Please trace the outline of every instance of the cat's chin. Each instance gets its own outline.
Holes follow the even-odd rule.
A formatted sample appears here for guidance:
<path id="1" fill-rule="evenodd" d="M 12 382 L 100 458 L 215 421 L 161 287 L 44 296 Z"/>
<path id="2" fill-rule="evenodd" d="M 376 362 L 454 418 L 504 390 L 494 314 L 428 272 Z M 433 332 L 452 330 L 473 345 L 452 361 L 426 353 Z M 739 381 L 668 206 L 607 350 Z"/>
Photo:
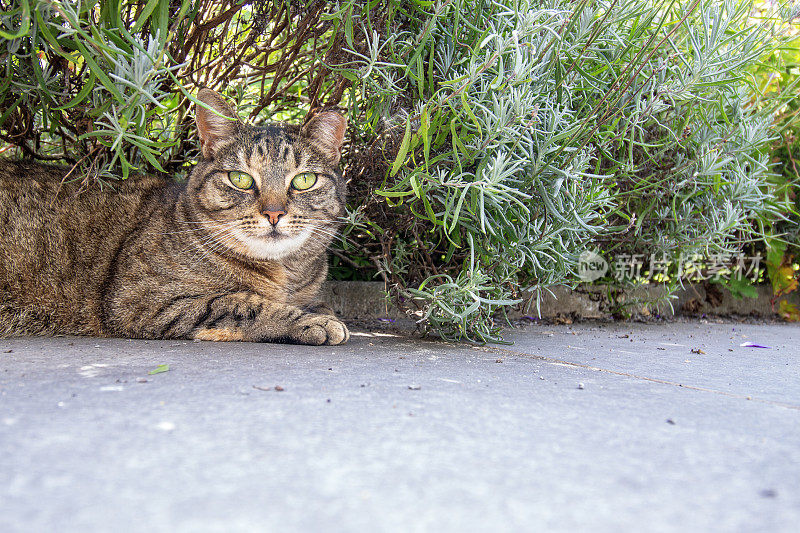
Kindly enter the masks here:
<path id="1" fill-rule="evenodd" d="M 243 232 L 236 232 L 238 240 L 246 251 L 245 255 L 257 260 L 278 260 L 286 257 L 299 250 L 311 234 L 311 231 L 304 231 L 299 234 L 294 236 L 290 236 L 283 234 L 269 234 L 261 236 L 256 236 L 248 235 Z"/>

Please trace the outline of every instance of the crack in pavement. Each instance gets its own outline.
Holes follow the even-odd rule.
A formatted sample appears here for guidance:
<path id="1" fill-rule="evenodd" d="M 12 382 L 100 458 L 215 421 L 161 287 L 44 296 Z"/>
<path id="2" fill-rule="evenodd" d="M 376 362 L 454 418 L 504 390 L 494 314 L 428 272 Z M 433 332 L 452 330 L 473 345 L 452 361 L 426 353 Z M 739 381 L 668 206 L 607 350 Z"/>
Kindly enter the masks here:
<path id="1" fill-rule="evenodd" d="M 489 353 L 504 354 L 533 358 L 549 364 L 579 368 L 656 383 L 691 390 L 711 393 L 733 398 L 740 399 L 781 407 L 792 410 L 800 411 L 800 405 L 758 398 L 751 396 L 714 389 L 684 384 L 672 381 L 640 375 L 622 371 L 613 370 L 541 355 L 504 348 L 483 346 L 474 346 L 473 349 Z"/>

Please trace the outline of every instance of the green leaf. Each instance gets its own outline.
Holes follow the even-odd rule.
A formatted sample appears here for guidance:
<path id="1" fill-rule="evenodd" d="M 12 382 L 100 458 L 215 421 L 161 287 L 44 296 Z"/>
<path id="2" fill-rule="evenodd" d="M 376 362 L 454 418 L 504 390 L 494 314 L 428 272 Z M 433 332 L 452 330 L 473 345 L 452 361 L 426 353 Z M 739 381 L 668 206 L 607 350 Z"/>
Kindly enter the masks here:
<path id="1" fill-rule="evenodd" d="M 157 170 L 161 172 L 165 172 L 158 160 L 154 156 L 150 149 L 145 146 L 139 145 L 140 151 L 147 161 Z"/>
<path id="2" fill-rule="evenodd" d="M 714 282 L 725 287 L 735 299 L 749 298 L 754 299 L 758 297 L 758 290 L 750 278 L 743 277 L 741 278 L 732 277 L 727 279 L 721 279 Z"/>
<path id="3" fill-rule="evenodd" d="M 37 24 L 37 30 L 53 48 L 55 52 L 64 57 L 69 57 L 67 52 L 62 48 L 60 44 L 52 34 L 49 29 L 40 12 L 37 10 L 35 13 Z"/>
<path id="4" fill-rule="evenodd" d="M 462 92 L 461 96 L 462 104 L 464 108 L 471 120 L 478 130 L 478 136 L 482 138 L 483 134 L 482 129 L 480 123 L 472 110 L 471 106 L 469 105 L 467 100 L 466 93 Z"/>
<path id="5" fill-rule="evenodd" d="M 83 102 L 93 89 L 96 78 L 95 72 L 91 72 L 88 80 L 84 81 L 84 85 L 75 97 L 66 104 L 62 106 L 54 108 L 56 110 L 61 111 L 72 108 Z"/>
<path id="6" fill-rule="evenodd" d="M 354 49 L 353 30 L 353 17 L 352 8 L 351 6 L 345 17 L 345 23 L 344 27 L 345 37 L 347 44 L 350 49 Z"/>
<path id="7" fill-rule="evenodd" d="M 1 37 L 7 40 L 12 40 L 20 38 L 28 34 L 31 26 L 30 5 L 29 0 L 20 0 L 20 7 L 11 11 L 7 14 L 15 13 L 18 9 L 20 12 L 20 16 L 22 23 L 19 30 L 15 33 L 9 33 L 0 29 L 0 37 Z"/>
<path id="8" fill-rule="evenodd" d="M 425 77 L 424 62 L 421 52 L 416 58 L 416 73 L 415 77 L 417 81 L 417 87 L 420 99 L 424 98 L 424 81 Z"/>
<path id="9" fill-rule="evenodd" d="M 159 365 L 154 369 L 148 372 L 149 375 L 152 375 L 167 372 L 171 369 L 170 368 L 168 364 L 163 364 Z"/>
<path id="10" fill-rule="evenodd" d="M 141 30 L 141 29 L 150 17 L 154 10 L 159 4 L 160 0 L 149 0 L 146 4 L 138 17 L 134 26 L 131 31 L 131 33 L 135 33 Z"/>
<path id="11" fill-rule="evenodd" d="M 424 159 L 427 166 L 429 164 L 431 143 L 431 136 L 429 131 L 430 127 L 430 119 L 427 106 L 424 106 L 421 115 L 421 124 L 419 133 L 422 138 L 424 147 Z"/>
<path id="12" fill-rule="evenodd" d="M 409 149 L 411 137 L 411 121 L 407 120 L 405 132 L 401 144 L 400 149 L 395 159 L 390 172 L 390 176 L 394 176 L 397 174 L 404 163 Z"/>
<path id="13" fill-rule="evenodd" d="M 421 187 L 418 180 L 417 175 L 413 174 L 409 177 L 409 181 L 415 196 L 418 198 L 423 198 L 424 194 L 421 189 Z"/>

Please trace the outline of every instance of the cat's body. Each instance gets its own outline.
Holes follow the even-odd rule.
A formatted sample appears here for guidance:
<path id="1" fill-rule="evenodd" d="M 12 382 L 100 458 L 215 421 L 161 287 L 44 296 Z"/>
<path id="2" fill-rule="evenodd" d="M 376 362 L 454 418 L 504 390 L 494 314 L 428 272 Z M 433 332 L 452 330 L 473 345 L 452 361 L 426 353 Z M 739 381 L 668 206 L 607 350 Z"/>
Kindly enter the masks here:
<path id="1" fill-rule="evenodd" d="M 218 340 L 285 341 L 313 344 L 337 344 L 348 339 L 347 327 L 330 314 L 315 312 L 314 300 L 327 272 L 326 250 L 343 210 L 345 186 L 335 169 L 344 128 L 343 118 L 330 112 L 301 130 L 281 127 L 254 128 L 199 110 L 198 123 L 204 156 L 185 185 L 143 175 L 114 183 L 114 191 L 96 184 L 80 189 L 79 183 L 62 183 L 69 169 L 24 162 L 0 162 L 0 334 L 65 334 Z M 206 91 L 200 99 L 230 117 L 232 113 L 216 94 Z"/>

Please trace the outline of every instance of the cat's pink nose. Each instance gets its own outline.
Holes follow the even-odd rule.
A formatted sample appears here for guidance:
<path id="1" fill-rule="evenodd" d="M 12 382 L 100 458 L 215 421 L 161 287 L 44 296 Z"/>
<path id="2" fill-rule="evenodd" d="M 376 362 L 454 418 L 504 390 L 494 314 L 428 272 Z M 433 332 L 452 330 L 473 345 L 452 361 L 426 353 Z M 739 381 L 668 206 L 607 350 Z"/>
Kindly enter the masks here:
<path id="1" fill-rule="evenodd" d="M 273 226 L 277 225 L 281 217 L 287 213 L 281 210 L 275 211 L 270 210 L 266 210 L 262 213 L 267 216 L 270 222 Z"/>

